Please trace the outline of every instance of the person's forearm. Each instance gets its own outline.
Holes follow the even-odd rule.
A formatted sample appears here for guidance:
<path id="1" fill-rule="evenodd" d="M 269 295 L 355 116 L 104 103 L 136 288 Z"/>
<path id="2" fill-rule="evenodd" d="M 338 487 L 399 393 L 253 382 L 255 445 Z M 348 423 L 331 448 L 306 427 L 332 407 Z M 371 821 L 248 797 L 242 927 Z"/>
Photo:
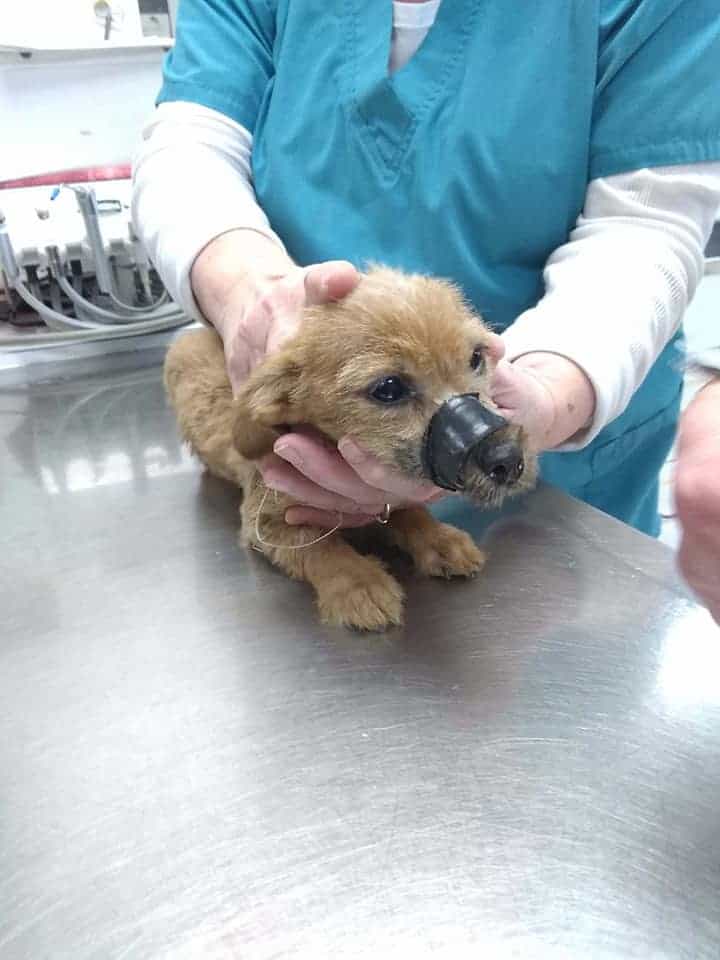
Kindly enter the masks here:
<path id="1" fill-rule="evenodd" d="M 210 241 L 195 259 L 191 269 L 191 285 L 194 297 L 205 319 L 217 329 L 222 337 L 225 332 L 226 308 L 231 295 L 236 294 L 239 288 L 244 288 L 249 302 L 268 283 L 285 275 L 294 264 L 284 249 L 257 231 L 245 229 L 238 229 L 226 233 Z"/>
<path id="2" fill-rule="evenodd" d="M 234 246 L 236 257 L 248 255 L 247 265 L 256 257 L 262 260 L 285 257 L 283 246 L 257 202 L 253 188 L 251 166 L 252 137 L 243 127 L 221 114 L 195 104 L 176 102 L 160 105 L 144 132 L 142 145 L 135 159 L 133 181 L 133 221 L 153 263 L 174 300 L 194 319 L 206 319 L 194 296 L 190 278 L 191 268 L 200 253 L 229 231 L 244 230 L 247 234 L 247 242 L 223 243 L 214 248 L 216 256 Z M 239 264 L 228 254 L 222 258 L 227 264 L 228 276 L 236 275 Z M 216 309 L 211 302 L 205 306 L 213 315 Z M 214 292 L 209 290 L 205 299 L 213 300 Z M 277 246 L 276 254 L 263 253 Z M 218 276 L 218 285 L 222 287 L 222 276 Z"/>
<path id="3" fill-rule="evenodd" d="M 703 251 L 720 199 L 720 164 L 699 164 L 694 166 L 639 171 L 591 183 L 588 190 L 585 211 L 570 239 L 549 258 L 544 276 L 547 291 L 537 306 L 519 317 L 503 336 L 510 360 L 517 362 L 525 355 L 549 352 L 563 356 L 583 370 L 597 397 L 590 426 L 562 442 L 568 450 L 588 444 L 604 426 L 621 414 L 649 371 L 650 367 L 679 326 L 684 311 L 695 290 L 703 269 Z"/>

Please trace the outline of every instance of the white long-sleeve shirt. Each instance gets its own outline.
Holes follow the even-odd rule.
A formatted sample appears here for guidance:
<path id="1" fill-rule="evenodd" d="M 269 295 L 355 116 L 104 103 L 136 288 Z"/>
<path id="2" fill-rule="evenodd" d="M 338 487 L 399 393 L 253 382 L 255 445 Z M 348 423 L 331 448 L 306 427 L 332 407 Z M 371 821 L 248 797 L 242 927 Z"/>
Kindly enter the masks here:
<path id="1" fill-rule="evenodd" d="M 621 414 L 678 326 L 703 274 L 704 252 L 720 202 L 720 162 L 639 170 L 590 182 L 583 212 L 567 242 L 551 254 L 544 271 L 545 294 L 536 307 L 523 313 L 503 335 L 509 360 L 533 351 L 553 352 L 571 359 L 584 371 L 595 388 L 596 404 L 592 425 L 560 449 L 575 449 L 589 443 L 604 426 Z M 251 176 L 252 136 L 245 128 L 222 114 L 194 103 L 162 103 L 145 129 L 134 172 L 133 215 L 137 230 L 169 292 L 190 316 L 201 319 L 190 285 L 190 270 L 197 255 L 213 238 L 233 229 L 255 230 L 282 246 L 255 197 Z M 395 3 L 389 70 L 399 69 L 416 52 L 433 21 L 441 0 L 419 3 Z"/>

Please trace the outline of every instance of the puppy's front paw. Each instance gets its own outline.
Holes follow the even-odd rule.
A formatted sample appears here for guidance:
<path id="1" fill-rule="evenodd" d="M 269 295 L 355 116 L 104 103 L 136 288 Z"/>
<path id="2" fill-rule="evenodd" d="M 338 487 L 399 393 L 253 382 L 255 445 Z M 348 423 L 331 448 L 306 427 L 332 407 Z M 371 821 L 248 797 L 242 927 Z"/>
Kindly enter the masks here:
<path id="1" fill-rule="evenodd" d="M 417 570 L 424 575 L 449 579 L 455 577 L 473 577 L 481 571 L 485 562 L 485 555 L 476 545 L 470 536 L 465 532 L 445 524 L 434 524 L 431 530 L 427 531 L 413 543 L 412 557 Z"/>
<path id="2" fill-rule="evenodd" d="M 378 631 L 402 624 L 404 595 L 399 583 L 378 564 L 358 571 L 356 576 L 349 577 L 345 575 L 332 577 L 318 589 L 318 605 L 323 622 L 335 626 L 343 626 L 365 631 Z"/>

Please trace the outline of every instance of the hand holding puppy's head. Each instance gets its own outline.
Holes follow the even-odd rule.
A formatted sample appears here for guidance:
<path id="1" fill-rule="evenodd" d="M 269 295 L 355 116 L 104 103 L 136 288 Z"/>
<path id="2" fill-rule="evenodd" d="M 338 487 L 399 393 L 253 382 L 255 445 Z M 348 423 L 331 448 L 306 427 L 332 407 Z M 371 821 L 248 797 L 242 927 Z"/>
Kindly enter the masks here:
<path id="1" fill-rule="evenodd" d="M 342 301 L 308 309 L 298 334 L 256 369 L 236 398 L 235 445 L 244 458 L 256 459 L 270 452 L 277 437 L 292 424 L 310 424 L 336 442 L 349 434 L 388 467 L 452 490 L 460 490 L 485 507 L 497 505 L 509 494 L 527 490 L 535 480 L 536 465 L 521 428 L 509 424 L 497 414 L 488 394 L 496 358 L 490 333 L 450 283 L 419 276 L 408 276 L 389 269 L 375 269 L 362 278 L 356 290 Z"/>

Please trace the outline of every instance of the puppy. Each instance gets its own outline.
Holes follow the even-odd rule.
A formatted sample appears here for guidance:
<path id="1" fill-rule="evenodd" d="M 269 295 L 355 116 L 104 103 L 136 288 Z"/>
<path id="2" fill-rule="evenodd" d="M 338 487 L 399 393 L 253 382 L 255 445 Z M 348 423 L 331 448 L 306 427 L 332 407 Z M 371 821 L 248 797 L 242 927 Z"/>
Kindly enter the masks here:
<path id="1" fill-rule="evenodd" d="M 402 623 L 404 591 L 376 557 L 359 554 L 338 532 L 286 525 L 283 515 L 292 502 L 287 496 L 267 492 L 255 462 L 272 451 L 275 440 L 294 425 L 311 425 L 333 443 L 350 434 L 385 466 L 414 478 L 431 480 L 461 491 L 481 507 L 496 507 L 509 495 L 529 490 L 535 480 L 536 463 L 521 429 L 495 417 L 493 433 L 458 458 L 457 436 L 478 430 L 475 414 L 468 417 L 468 403 L 492 409 L 488 394 L 492 370 L 487 329 L 450 283 L 376 267 L 362 277 L 355 291 L 341 301 L 307 309 L 298 333 L 277 352 L 267 357 L 233 399 L 220 338 L 211 330 L 193 331 L 181 337 L 170 347 L 165 364 L 165 385 L 183 436 L 211 472 L 243 488 L 241 512 L 243 544 L 258 549 L 290 576 L 313 584 L 323 622 L 374 631 Z M 396 511 L 378 531 L 410 556 L 420 574 L 437 577 L 472 577 L 482 569 L 485 557 L 466 533 L 441 523 L 421 506 Z M 439 469 L 429 454 L 439 442 L 445 462 Z M 441 417 L 456 418 L 445 431 Z"/>

